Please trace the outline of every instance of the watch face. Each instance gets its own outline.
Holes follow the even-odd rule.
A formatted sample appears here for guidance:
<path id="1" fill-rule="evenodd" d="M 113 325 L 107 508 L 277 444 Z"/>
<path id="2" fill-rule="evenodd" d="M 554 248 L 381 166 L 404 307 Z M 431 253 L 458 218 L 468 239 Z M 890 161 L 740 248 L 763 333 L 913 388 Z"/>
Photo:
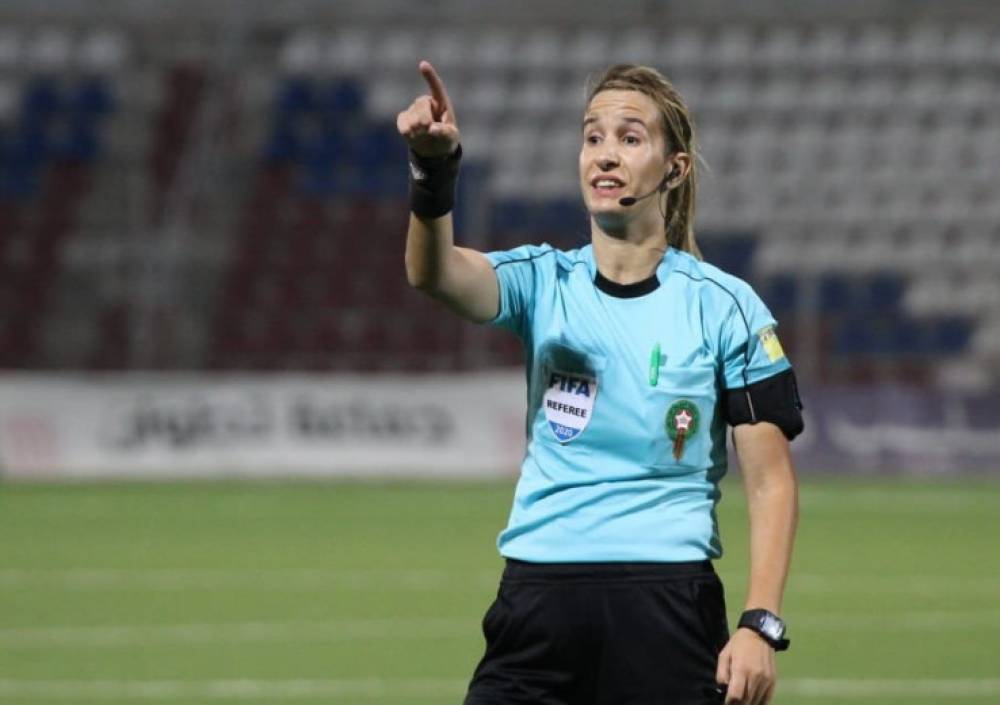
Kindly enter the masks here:
<path id="1" fill-rule="evenodd" d="M 770 639 L 779 640 L 782 638 L 785 628 L 784 624 L 781 620 L 770 614 L 765 614 L 761 622 L 761 629 Z"/>

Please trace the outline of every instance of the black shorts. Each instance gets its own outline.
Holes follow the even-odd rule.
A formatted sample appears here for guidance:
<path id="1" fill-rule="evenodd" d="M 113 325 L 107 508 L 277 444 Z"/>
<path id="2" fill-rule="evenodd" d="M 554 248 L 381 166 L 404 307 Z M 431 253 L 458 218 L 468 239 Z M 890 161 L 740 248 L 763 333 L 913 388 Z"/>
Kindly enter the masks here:
<path id="1" fill-rule="evenodd" d="M 464 705 L 717 705 L 723 702 L 715 681 L 718 655 L 729 639 L 723 587 L 710 561 L 687 563 L 610 563 L 538 564 L 507 560 L 497 597 L 482 620 L 487 649 L 473 676 Z"/>

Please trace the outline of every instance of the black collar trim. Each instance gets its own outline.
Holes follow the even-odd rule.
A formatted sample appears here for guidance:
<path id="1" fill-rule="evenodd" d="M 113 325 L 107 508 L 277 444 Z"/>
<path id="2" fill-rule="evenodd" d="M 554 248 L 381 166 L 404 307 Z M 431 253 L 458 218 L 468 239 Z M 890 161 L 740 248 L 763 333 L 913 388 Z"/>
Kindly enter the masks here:
<path id="1" fill-rule="evenodd" d="M 622 284 L 609 280 L 597 271 L 594 281 L 595 286 L 604 293 L 619 298 L 635 298 L 651 293 L 659 287 L 659 281 L 655 273 L 646 279 L 629 284 Z"/>

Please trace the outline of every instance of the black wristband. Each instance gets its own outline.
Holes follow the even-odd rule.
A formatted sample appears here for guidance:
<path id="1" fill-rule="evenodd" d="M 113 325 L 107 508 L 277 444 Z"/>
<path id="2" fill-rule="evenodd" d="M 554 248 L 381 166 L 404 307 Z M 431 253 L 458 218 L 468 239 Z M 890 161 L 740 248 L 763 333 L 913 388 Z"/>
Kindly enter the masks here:
<path id="1" fill-rule="evenodd" d="M 452 154 L 442 157 L 424 157 L 417 154 L 411 149 L 409 153 L 410 189 L 410 209 L 417 216 L 423 218 L 437 218 L 445 215 L 453 210 L 462 149 L 460 143 Z"/>

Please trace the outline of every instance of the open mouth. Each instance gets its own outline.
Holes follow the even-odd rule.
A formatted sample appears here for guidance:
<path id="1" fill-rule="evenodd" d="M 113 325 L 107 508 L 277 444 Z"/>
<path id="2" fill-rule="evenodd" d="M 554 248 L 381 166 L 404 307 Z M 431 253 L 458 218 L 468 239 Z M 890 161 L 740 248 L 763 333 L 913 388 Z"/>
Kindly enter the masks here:
<path id="1" fill-rule="evenodd" d="M 607 197 L 618 196 L 624 188 L 624 182 L 614 177 L 601 176 L 596 178 L 591 181 L 591 185 L 594 192 L 597 196 Z"/>

